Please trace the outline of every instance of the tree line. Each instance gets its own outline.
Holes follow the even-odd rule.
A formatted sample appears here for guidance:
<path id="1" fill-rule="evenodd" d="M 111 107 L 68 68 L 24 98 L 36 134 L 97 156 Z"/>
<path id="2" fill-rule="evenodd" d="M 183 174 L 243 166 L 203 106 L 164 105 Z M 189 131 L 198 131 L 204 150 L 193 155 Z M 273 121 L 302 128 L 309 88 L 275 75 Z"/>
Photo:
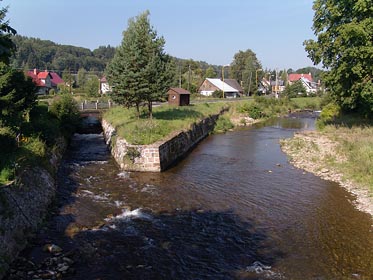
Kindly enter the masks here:
<path id="1" fill-rule="evenodd" d="M 92 51 L 88 48 L 66 45 L 61 45 L 51 41 L 17 35 L 11 36 L 13 44 L 17 46 L 10 59 L 10 64 L 13 68 L 27 70 L 35 69 L 55 71 L 60 74 L 65 81 L 73 81 L 73 87 L 85 92 L 90 96 L 97 95 L 98 83 L 97 79 L 102 77 L 108 64 L 113 58 L 117 48 L 110 46 L 101 46 Z M 250 48 L 244 51 L 238 51 L 234 56 L 232 62 L 227 68 L 220 65 L 215 65 L 202 61 L 196 61 L 192 59 L 182 59 L 171 56 L 169 58 L 172 65 L 172 79 L 171 86 L 184 88 L 193 93 L 197 92 L 199 87 L 206 78 L 223 78 L 223 70 L 224 72 L 224 78 L 229 78 L 238 80 L 246 93 L 256 93 L 256 78 L 260 79 L 264 77 L 274 80 L 276 76 L 280 79 L 286 82 L 287 73 L 311 73 L 316 81 L 320 79 L 321 70 L 314 67 L 307 67 L 296 70 L 290 69 L 285 69 L 277 71 L 274 69 L 263 69 L 257 72 L 262 66 L 256 55 Z"/>
<path id="2" fill-rule="evenodd" d="M 296 70 L 290 69 L 276 70 L 263 68 L 255 53 L 250 49 L 239 51 L 235 54 L 229 67 L 214 65 L 199 61 L 180 59 L 164 54 L 147 59 L 161 59 L 152 62 L 154 67 L 161 67 L 167 59 L 167 86 L 180 86 L 187 89 L 191 92 L 195 92 L 206 77 L 222 78 L 222 76 L 240 81 L 246 93 L 256 93 L 257 82 L 263 77 L 273 80 L 277 78 L 286 82 L 287 74 L 292 73 L 311 73 L 315 82 L 321 79 L 332 100 L 345 112 L 356 112 L 363 111 L 366 116 L 371 116 L 373 109 L 372 55 L 373 51 L 372 40 L 373 21 L 371 0 L 344 0 L 337 3 L 331 0 L 316 0 L 313 7 L 315 11 L 313 29 L 317 39 L 304 41 L 305 48 L 315 65 L 321 65 L 328 70 L 324 71 L 314 67 L 308 67 Z M 162 46 L 155 47 L 138 45 L 140 49 L 139 54 L 133 53 L 135 57 L 125 57 L 123 50 L 128 40 L 137 40 L 131 35 L 133 26 L 149 23 L 147 11 L 145 18 L 141 24 L 142 14 L 130 20 L 121 45 L 115 48 L 108 46 L 103 46 L 93 51 L 84 48 L 54 44 L 53 42 L 19 36 L 13 37 L 13 44 L 19 44 L 15 54 L 11 59 L 12 66 L 17 67 L 40 68 L 75 71 L 82 69 L 88 72 L 98 70 L 110 74 L 116 56 L 123 54 L 121 59 L 126 59 L 130 60 L 146 53 L 143 48 L 153 48 L 153 51 L 163 53 L 163 48 L 165 41 L 163 37 L 157 37 L 154 27 L 146 29 L 149 34 L 142 34 L 143 38 L 148 36 Z M 141 68 L 133 68 L 133 71 L 143 72 Z M 150 65 L 138 63 L 138 66 Z M 111 79 L 112 85 L 116 83 Z"/>
<path id="3" fill-rule="evenodd" d="M 93 71 L 103 72 L 107 64 L 114 56 L 115 48 L 109 45 L 107 46 L 100 46 L 92 51 L 87 48 L 65 45 L 60 45 L 48 40 L 42 40 L 38 38 L 32 38 L 16 35 L 12 37 L 13 43 L 17 46 L 16 50 L 11 58 L 11 64 L 14 68 L 25 69 L 31 69 L 35 68 L 40 69 L 49 69 L 57 72 L 61 72 L 67 69 L 75 73 L 82 68 L 86 70 Z"/>

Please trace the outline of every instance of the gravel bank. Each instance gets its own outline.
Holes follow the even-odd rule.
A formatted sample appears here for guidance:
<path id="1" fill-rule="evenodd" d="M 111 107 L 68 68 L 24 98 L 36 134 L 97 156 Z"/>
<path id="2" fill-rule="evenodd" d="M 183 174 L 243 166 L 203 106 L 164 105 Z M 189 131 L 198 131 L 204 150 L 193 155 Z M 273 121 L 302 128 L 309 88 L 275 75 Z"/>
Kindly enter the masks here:
<path id="1" fill-rule="evenodd" d="M 334 166 L 330 162 L 330 157 L 336 162 L 342 162 L 348 160 L 337 152 L 338 143 L 330 139 L 326 136 L 316 131 L 303 131 L 295 134 L 293 138 L 287 139 L 281 141 L 281 148 L 288 156 L 291 163 L 296 167 L 312 173 L 324 179 L 336 182 L 356 196 L 355 206 L 360 210 L 370 214 L 373 218 L 373 197 L 369 192 L 367 186 L 362 186 L 355 182 L 345 179 L 342 173 Z"/>

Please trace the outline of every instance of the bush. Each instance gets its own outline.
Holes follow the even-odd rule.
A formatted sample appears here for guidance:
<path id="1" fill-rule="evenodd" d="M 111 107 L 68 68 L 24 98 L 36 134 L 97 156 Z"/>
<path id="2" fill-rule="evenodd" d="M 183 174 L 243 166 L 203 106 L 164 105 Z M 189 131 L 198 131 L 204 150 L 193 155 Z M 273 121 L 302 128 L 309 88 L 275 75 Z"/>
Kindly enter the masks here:
<path id="1" fill-rule="evenodd" d="M 15 150 L 16 146 L 16 135 L 12 129 L 8 127 L 0 127 L 0 141 L 1 153 L 10 153 Z"/>
<path id="2" fill-rule="evenodd" d="M 67 136 L 73 133 L 76 129 L 79 124 L 80 120 L 79 111 L 78 113 L 77 105 L 71 95 L 65 94 L 60 97 L 53 102 L 50 109 L 50 113 L 57 118 L 60 122 L 60 127 L 64 135 Z"/>
<path id="3" fill-rule="evenodd" d="M 234 128 L 234 126 L 228 117 L 224 116 L 220 116 L 218 119 L 214 128 L 214 132 L 225 132 L 233 128 Z"/>
<path id="4" fill-rule="evenodd" d="M 13 168 L 9 167 L 4 167 L 0 172 L 0 183 L 6 183 L 14 179 L 14 175 L 15 173 Z"/>
<path id="5" fill-rule="evenodd" d="M 238 109 L 238 110 L 240 113 L 244 113 L 254 119 L 259 119 L 263 117 L 264 117 L 261 106 L 258 105 L 260 104 L 252 103 L 245 103 L 243 104 Z"/>
<path id="6" fill-rule="evenodd" d="M 317 119 L 317 124 L 318 128 L 322 129 L 323 128 L 328 124 L 335 121 L 340 115 L 341 109 L 338 104 L 333 103 L 329 103 L 329 104 L 323 107 L 322 111 L 318 120 Z"/>
<path id="7" fill-rule="evenodd" d="M 56 137 L 60 136 L 59 126 L 60 128 L 60 122 L 55 116 L 48 112 L 48 106 L 44 104 L 38 105 L 34 107 L 30 113 L 30 123 L 24 123 L 21 128 L 22 134 L 28 137 L 39 137 L 49 145 L 47 146 L 52 146 L 54 142 Z"/>
<path id="8" fill-rule="evenodd" d="M 35 157 L 37 158 L 41 158 L 45 157 L 46 153 L 46 146 L 44 142 L 39 138 L 31 137 L 33 138 L 29 138 L 28 142 L 25 143 L 23 147 L 28 151 Z"/>
<path id="9" fill-rule="evenodd" d="M 212 97 L 217 98 L 223 98 L 223 91 L 219 90 L 217 90 L 212 93 Z"/>

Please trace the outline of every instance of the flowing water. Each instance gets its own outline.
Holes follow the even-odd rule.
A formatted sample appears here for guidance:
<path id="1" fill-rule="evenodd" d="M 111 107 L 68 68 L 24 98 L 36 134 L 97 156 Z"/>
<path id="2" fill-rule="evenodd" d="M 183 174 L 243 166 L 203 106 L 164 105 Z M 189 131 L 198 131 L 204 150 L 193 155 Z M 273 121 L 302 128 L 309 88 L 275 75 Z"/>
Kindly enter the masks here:
<path id="1" fill-rule="evenodd" d="M 373 279 L 373 230 L 371 217 L 353 208 L 354 197 L 333 182 L 326 181 L 289 165 L 285 154 L 280 151 L 279 139 L 291 137 L 295 131 L 313 128 L 314 119 L 276 119 L 270 123 L 223 134 L 210 136 L 197 146 L 189 156 L 172 169 L 162 173 L 131 173 L 120 171 L 107 150 L 101 134 L 75 134 L 70 149 L 59 172 L 59 208 L 48 229 L 41 233 L 44 239 L 59 244 L 67 249 L 75 248 L 78 252 L 75 265 L 76 272 L 65 279 Z M 30 254 L 36 256 L 36 247 Z"/>

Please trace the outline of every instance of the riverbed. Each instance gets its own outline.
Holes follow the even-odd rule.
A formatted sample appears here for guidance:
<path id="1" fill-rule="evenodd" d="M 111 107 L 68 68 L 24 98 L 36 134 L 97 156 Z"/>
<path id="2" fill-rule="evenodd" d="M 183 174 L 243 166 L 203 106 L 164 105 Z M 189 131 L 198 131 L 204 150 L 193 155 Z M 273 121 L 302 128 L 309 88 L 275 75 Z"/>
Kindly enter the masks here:
<path id="1" fill-rule="evenodd" d="M 314 128 L 314 118 L 284 118 L 223 134 L 210 136 L 202 142 L 182 161 L 174 167 L 162 173 L 131 173 L 120 171 L 108 151 L 101 134 L 76 134 L 59 172 L 57 206 L 49 222 L 34 239 L 33 246 L 24 252 L 23 256 L 37 265 L 50 255 L 42 250 L 46 243 L 56 244 L 69 253 L 74 262 L 68 273 L 58 275 L 64 279 L 371 279 L 373 275 L 373 242 L 372 221 L 368 214 L 358 211 L 353 205 L 354 197 L 336 183 L 323 180 L 289 164 L 287 157 L 280 149 L 279 139 L 291 137 L 296 131 Z"/>

